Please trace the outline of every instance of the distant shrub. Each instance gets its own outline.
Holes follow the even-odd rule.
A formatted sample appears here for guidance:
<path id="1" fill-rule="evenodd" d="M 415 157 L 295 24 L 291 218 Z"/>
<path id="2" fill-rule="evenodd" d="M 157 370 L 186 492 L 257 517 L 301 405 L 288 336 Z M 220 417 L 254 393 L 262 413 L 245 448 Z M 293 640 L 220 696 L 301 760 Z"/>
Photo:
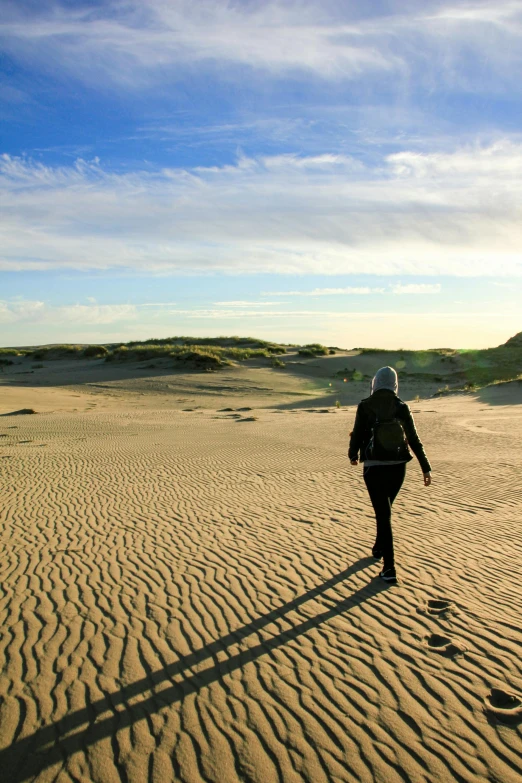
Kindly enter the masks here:
<path id="1" fill-rule="evenodd" d="M 334 355 L 336 354 L 336 350 L 332 348 L 329 348 L 328 350 L 328 354 L 330 355 Z"/>
<path id="2" fill-rule="evenodd" d="M 83 346 L 79 345 L 61 344 L 63 345 L 54 345 L 38 348 L 30 352 L 31 358 L 35 360 L 73 358 L 81 358 L 83 351 Z"/>
<path id="3" fill-rule="evenodd" d="M 233 348 L 264 349 L 269 353 L 281 354 L 286 352 L 286 347 L 282 345 L 250 337 L 242 337 L 236 336 L 228 337 L 222 336 L 215 338 L 207 337 L 199 338 L 183 336 L 175 336 L 164 338 L 154 338 L 138 341 L 132 341 L 125 344 L 129 348 L 133 348 L 136 346 L 166 346 L 170 345 L 177 346 L 199 346 L 223 348 Z"/>
<path id="4" fill-rule="evenodd" d="M 254 358 L 272 358 L 274 351 L 264 347 L 237 347 L 233 345 L 225 346 L 214 344 L 205 344 L 196 339 L 193 343 L 181 342 L 148 341 L 144 343 L 130 343 L 114 347 L 111 353 L 106 357 L 106 361 L 143 361 L 152 359 L 185 357 L 188 353 L 210 355 L 221 360 L 222 364 L 229 364 L 228 360 L 244 361 Z M 280 346 L 274 346 L 279 354 Z"/>
<path id="5" fill-rule="evenodd" d="M 83 351 L 83 356 L 86 358 L 92 358 L 105 357 L 109 355 L 109 350 L 105 346 L 101 345 L 88 345 Z"/>
<path id="6" fill-rule="evenodd" d="M 200 350 L 191 350 L 178 353 L 173 355 L 176 361 L 193 364 L 198 368 L 206 370 L 215 370 L 227 364 L 230 364 L 230 362 L 211 353 Z"/>
<path id="7" fill-rule="evenodd" d="M 79 345 L 69 344 L 63 344 L 61 345 L 49 346 L 48 351 L 57 354 L 62 354 L 70 356 L 79 356 L 83 350 L 83 346 Z"/>
<path id="8" fill-rule="evenodd" d="M 13 365 L 14 363 L 12 360 L 8 359 L 0 358 L 0 366 L 6 366 Z"/>
<path id="9" fill-rule="evenodd" d="M 272 367 L 277 368 L 285 368 L 286 366 L 284 362 L 278 358 L 273 357 L 272 362 Z"/>
<path id="10" fill-rule="evenodd" d="M 336 400 L 335 404 L 338 409 L 341 408 L 341 404 L 339 400 Z"/>
<path id="11" fill-rule="evenodd" d="M 183 356 L 185 361 L 190 361 L 196 364 L 219 365 L 215 360 L 219 360 L 221 366 L 229 365 L 231 360 L 240 362 L 252 359 L 271 359 L 275 356 L 287 353 L 287 346 L 250 337 L 238 337 L 196 338 L 179 336 L 167 338 L 153 338 L 142 341 L 131 341 L 127 343 L 103 345 L 58 345 L 44 346 L 33 349 L 0 348 L 0 356 L 27 356 L 36 361 L 72 358 L 103 358 L 106 362 L 166 360 Z M 213 357 L 212 359 L 198 359 L 195 355 L 190 359 L 185 358 L 190 352 Z"/>
<path id="12" fill-rule="evenodd" d="M 318 356 L 321 355 L 328 355 L 329 350 L 326 346 L 316 343 L 307 344 L 302 347 L 303 349 L 307 349 L 313 352 L 313 354 Z"/>
<path id="13" fill-rule="evenodd" d="M 300 348 L 297 353 L 301 356 L 306 357 L 312 357 L 312 358 L 316 356 L 316 354 L 312 349 L 306 348 Z"/>
<path id="14" fill-rule="evenodd" d="M 272 354 L 285 354 L 287 351 L 285 346 L 281 345 L 268 343 L 264 346 L 267 351 Z"/>

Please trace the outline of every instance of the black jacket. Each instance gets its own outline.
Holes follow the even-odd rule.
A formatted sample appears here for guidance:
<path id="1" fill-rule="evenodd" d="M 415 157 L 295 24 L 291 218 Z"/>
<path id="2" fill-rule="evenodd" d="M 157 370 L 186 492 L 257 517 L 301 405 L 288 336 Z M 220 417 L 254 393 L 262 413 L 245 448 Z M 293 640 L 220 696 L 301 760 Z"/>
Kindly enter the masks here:
<path id="1" fill-rule="evenodd" d="M 409 406 L 405 403 L 391 390 L 382 389 L 375 392 L 369 397 L 361 401 L 358 405 L 354 427 L 351 435 L 348 455 L 350 459 L 359 459 L 364 462 L 366 448 L 371 437 L 371 429 L 376 417 L 380 419 L 389 419 L 396 417 L 403 426 L 408 445 L 414 453 L 420 464 L 423 473 L 431 472 L 431 467 L 424 450 L 423 445 L 418 436 Z M 407 447 L 404 460 L 410 461 L 412 457 Z"/>

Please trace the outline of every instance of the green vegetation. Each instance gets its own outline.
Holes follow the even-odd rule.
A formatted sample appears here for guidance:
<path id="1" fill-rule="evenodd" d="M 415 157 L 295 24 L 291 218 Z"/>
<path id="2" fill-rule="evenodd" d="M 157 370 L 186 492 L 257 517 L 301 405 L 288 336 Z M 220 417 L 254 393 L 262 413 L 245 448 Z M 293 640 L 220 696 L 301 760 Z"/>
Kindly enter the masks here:
<path id="1" fill-rule="evenodd" d="M 267 348 L 248 348 L 228 347 L 195 343 L 182 345 L 169 343 L 156 344 L 150 343 L 130 343 L 113 348 L 106 357 L 106 361 L 143 361 L 153 359 L 167 359 L 172 358 L 178 361 L 196 360 L 201 361 L 198 357 L 204 356 L 211 357 L 219 361 L 222 365 L 231 364 L 230 360 L 243 361 L 254 358 L 262 358 L 271 359 L 273 355 Z"/>
<path id="2" fill-rule="evenodd" d="M 475 391 L 485 386 L 517 379 L 522 375 L 522 333 L 519 333 L 502 345 L 488 349 L 464 349 L 456 350 L 447 348 L 433 349 L 425 351 L 402 351 L 399 359 L 395 363 L 402 379 L 411 381 L 438 382 L 444 381 L 445 385 L 438 389 L 437 394 L 442 395 L 457 391 Z"/>
<path id="3" fill-rule="evenodd" d="M 380 348 L 361 348 L 354 348 L 353 350 L 359 351 L 360 355 L 369 355 L 379 353 L 395 353 L 399 352 L 401 355 L 400 360 L 403 360 L 405 354 L 410 356 L 414 355 L 418 357 L 427 355 L 444 356 L 454 356 L 459 352 L 455 349 L 447 348 L 427 349 L 424 351 L 419 351 L 399 349 L 396 351 Z"/>
<path id="4" fill-rule="evenodd" d="M 109 355 L 109 349 L 102 345 L 90 345 L 83 349 L 83 357 L 88 358 L 97 358 L 104 357 Z"/>
<path id="5" fill-rule="evenodd" d="M 245 361 L 251 359 L 267 359 L 274 360 L 275 356 L 286 353 L 286 346 L 254 338 L 233 336 L 235 337 L 203 338 L 177 337 L 139 341 L 133 341 L 123 344 L 91 345 L 52 345 L 24 351 L 17 349 L 0 349 L 0 356 L 29 356 L 35 361 L 73 359 L 103 359 L 109 362 L 160 360 L 174 360 L 177 366 L 192 366 L 197 369 L 209 371 L 231 365 L 233 361 Z M 274 366 L 286 366 L 282 362 Z"/>
<path id="6" fill-rule="evenodd" d="M 179 336 L 181 337 L 153 338 L 141 341 L 134 341 L 124 344 L 129 348 L 137 346 L 153 345 L 160 346 L 196 346 L 224 348 L 239 348 L 249 350 L 262 349 L 266 351 L 270 354 L 284 354 L 287 350 L 284 345 L 274 343 L 250 337 L 237 337 L 198 338 Z"/>
<path id="7" fill-rule="evenodd" d="M 15 357 L 22 357 L 28 355 L 33 352 L 30 350 L 15 348 L 0 348 L 0 357 L 12 356 Z"/>
<path id="8" fill-rule="evenodd" d="M 305 345 L 298 349 L 297 353 L 301 356 L 308 357 L 314 357 L 328 355 L 330 352 L 335 353 L 335 349 L 330 349 L 323 345 L 316 343 Z"/>
<path id="9" fill-rule="evenodd" d="M 286 353 L 286 346 L 252 338 L 228 337 L 210 338 L 173 337 L 161 339 L 149 339 L 141 342 L 135 341 L 117 346 L 110 346 L 104 361 L 144 361 L 154 359 L 174 360 L 177 366 L 190 366 L 209 371 L 232 365 L 234 361 L 241 362 L 253 359 L 271 359 L 273 366 L 284 367 L 284 363 L 273 357 Z"/>
<path id="10" fill-rule="evenodd" d="M 313 359 L 335 354 L 339 349 L 317 343 L 290 346 L 249 337 L 194 338 L 182 336 L 102 345 L 82 345 L 74 344 L 52 345 L 33 348 L 0 348 L 0 364 L 2 369 L 24 358 L 37 362 L 59 360 L 90 359 L 111 362 L 159 362 L 163 368 L 172 367 L 211 371 L 244 361 L 261 361 L 267 366 L 282 369 L 286 366 L 280 357 L 289 352 Z M 522 331 L 502 345 L 484 350 L 460 350 L 441 348 L 419 351 L 405 350 L 391 351 L 375 348 L 360 348 L 352 366 L 335 372 L 335 376 L 351 382 L 367 382 L 379 364 L 392 364 L 399 372 L 402 382 L 427 383 L 439 389 L 438 393 L 445 394 L 455 391 L 467 391 L 522 378 Z"/>
<path id="11" fill-rule="evenodd" d="M 65 344 L 61 345 L 55 345 L 42 347 L 28 353 L 32 359 L 39 361 L 42 360 L 48 360 L 70 358 L 82 358 L 84 346 L 80 345 Z"/>

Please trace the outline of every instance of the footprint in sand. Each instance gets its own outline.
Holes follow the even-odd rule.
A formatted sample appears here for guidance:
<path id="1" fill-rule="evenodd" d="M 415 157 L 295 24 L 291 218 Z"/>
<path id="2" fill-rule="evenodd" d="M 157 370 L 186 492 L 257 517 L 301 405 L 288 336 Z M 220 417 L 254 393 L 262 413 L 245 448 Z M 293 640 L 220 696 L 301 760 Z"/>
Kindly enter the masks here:
<path id="1" fill-rule="evenodd" d="M 445 657 L 454 657 L 457 655 L 462 654 L 466 651 L 466 647 L 459 641 L 454 641 L 447 637 L 437 634 L 431 634 L 426 640 L 428 648 L 431 651 L 442 655 Z"/>
<path id="2" fill-rule="evenodd" d="M 444 617 L 454 612 L 455 606 L 452 601 L 444 599 L 428 599 L 425 603 L 418 607 L 417 612 L 421 614 L 427 614 L 436 617 Z"/>
<path id="3" fill-rule="evenodd" d="M 442 599 L 429 599 L 426 604 L 426 611 L 428 614 L 437 616 L 444 615 L 448 613 L 452 610 L 453 606 L 453 602 L 448 600 Z"/>
<path id="4" fill-rule="evenodd" d="M 522 697 L 515 694 L 510 693 L 498 688 L 492 688 L 489 695 L 484 700 L 486 713 L 496 718 L 499 722 L 510 725 L 516 725 L 522 722 Z"/>

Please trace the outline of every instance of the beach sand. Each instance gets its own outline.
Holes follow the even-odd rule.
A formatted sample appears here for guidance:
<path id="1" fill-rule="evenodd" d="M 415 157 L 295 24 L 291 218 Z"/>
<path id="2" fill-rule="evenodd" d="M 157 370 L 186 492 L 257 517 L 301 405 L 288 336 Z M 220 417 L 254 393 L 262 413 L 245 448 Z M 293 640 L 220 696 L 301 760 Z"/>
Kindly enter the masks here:
<path id="1" fill-rule="evenodd" d="M 519 783 L 522 769 L 522 538 L 521 534 L 522 398 L 519 383 L 488 391 L 488 396 L 460 395 L 410 402 L 433 469 L 433 486 L 425 489 L 417 462 L 409 464 L 406 482 L 393 510 L 399 585 L 389 587 L 378 580 L 379 565 L 370 556 L 375 526 L 360 467 L 349 467 L 346 451 L 360 389 L 338 409 L 316 380 L 260 369 L 201 375 L 142 380 L 73 377 L 67 383 L 7 384 L 0 388 L 0 415 L 32 407 L 38 414 L 0 416 L 1 507 L 0 774 L 1 783 L 146 782 L 282 783 L 341 781 L 435 783 L 449 781 Z"/>

